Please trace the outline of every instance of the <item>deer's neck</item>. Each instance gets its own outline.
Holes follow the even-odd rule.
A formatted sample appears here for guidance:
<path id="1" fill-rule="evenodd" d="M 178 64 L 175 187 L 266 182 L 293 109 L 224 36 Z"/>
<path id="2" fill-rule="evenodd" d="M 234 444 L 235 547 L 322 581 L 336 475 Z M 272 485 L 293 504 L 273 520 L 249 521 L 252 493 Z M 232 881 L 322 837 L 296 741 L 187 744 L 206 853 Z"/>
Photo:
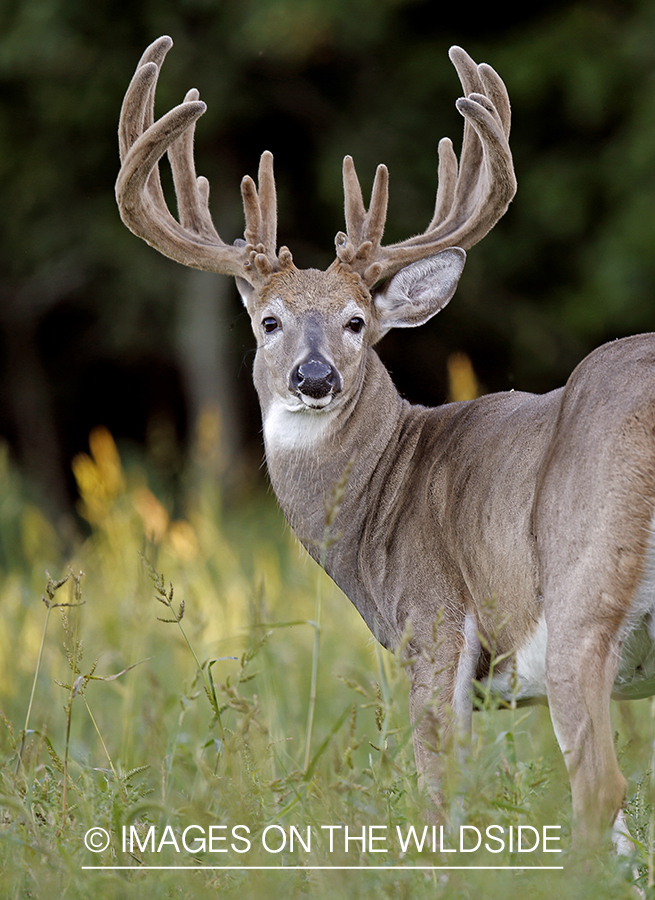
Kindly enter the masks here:
<path id="1" fill-rule="evenodd" d="M 294 531 L 309 552 L 326 570 L 353 602 L 373 632 L 385 644 L 394 643 L 398 637 L 395 626 L 379 606 L 379 594 L 367 573 L 370 565 L 364 548 L 370 545 L 367 536 L 387 505 L 393 504 L 407 459 L 414 456 L 413 446 L 420 439 L 411 424 L 420 407 L 412 407 L 400 397 L 379 357 L 372 349 L 368 355 L 359 393 L 332 414 L 288 411 L 278 408 L 259 384 L 269 476 L 280 506 Z M 375 554 L 382 566 L 382 554 Z"/>
<path id="2" fill-rule="evenodd" d="M 326 526 L 326 503 L 348 505 L 370 481 L 371 475 L 392 441 L 402 416 L 404 406 L 385 368 L 374 351 L 369 351 L 359 391 L 333 412 L 302 410 L 292 412 L 275 403 L 256 379 L 262 410 L 267 463 L 272 484 L 281 507 L 300 539 L 308 545 L 320 543 L 323 539 Z M 347 478 L 347 489 L 339 491 L 339 483 Z M 335 491 L 342 496 L 330 499 Z"/>

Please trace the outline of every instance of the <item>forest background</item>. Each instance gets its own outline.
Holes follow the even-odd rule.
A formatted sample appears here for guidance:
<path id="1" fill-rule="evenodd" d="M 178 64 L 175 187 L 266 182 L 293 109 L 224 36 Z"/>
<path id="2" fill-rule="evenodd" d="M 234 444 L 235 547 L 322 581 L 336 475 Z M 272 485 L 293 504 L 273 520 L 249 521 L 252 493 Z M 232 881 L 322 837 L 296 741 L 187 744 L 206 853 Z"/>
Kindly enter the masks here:
<path id="1" fill-rule="evenodd" d="M 87 447 L 92 428 L 105 425 L 123 447 L 144 448 L 171 502 L 180 502 L 181 479 L 201 434 L 221 449 L 204 461 L 234 499 L 264 480 L 252 479 L 262 457 L 257 405 L 250 379 L 254 340 L 234 286 L 227 278 L 184 270 L 133 238 L 119 220 L 112 191 L 118 167 L 116 125 L 123 94 L 144 46 L 164 32 L 176 41 L 160 80 L 157 109 L 161 115 L 195 85 L 208 105 L 195 137 L 197 168 L 211 180 L 213 218 L 226 241 L 243 234 L 239 179 L 255 172 L 262 149 L 274 152 L 280 204 L 280 241 L 290 246 L 299 265 L 325 267 L 333 257 L 333 235 L 344 226 L 340 160 L 352 153 L 366 194 L 379 161 L 391 168 L 387 242 L 424 230 L 431 216 L 436 186 L 436 145 L 444 134 L 461 142 L 462 121 L 453 104 L 461 90 L 446 50 L 458 42 L 477 60 L 491 63 L 507 83 L 513 107 L 512 145 L 520 190 L 507 215 L 472 253 L 454 303 L 426 327 L 385 337 L 380 349 L 402 393 L 412 401 L 434 404 L 448 398 L 447 360 L 453 353 L 466 352 L 483 389 L 547 390 L 560 385 L 587 351 L 606 340 L 655 327 L 655 4 L 647 0 L 532 3 L 509 12 L 488 4 L 468 13 L 427 0 L 163 0 L 125 4 L 104 0 L 3 0 L 0 7 L 0 433 L 37 500 L 65 531 L 76 499 L 70 461 Z"/>

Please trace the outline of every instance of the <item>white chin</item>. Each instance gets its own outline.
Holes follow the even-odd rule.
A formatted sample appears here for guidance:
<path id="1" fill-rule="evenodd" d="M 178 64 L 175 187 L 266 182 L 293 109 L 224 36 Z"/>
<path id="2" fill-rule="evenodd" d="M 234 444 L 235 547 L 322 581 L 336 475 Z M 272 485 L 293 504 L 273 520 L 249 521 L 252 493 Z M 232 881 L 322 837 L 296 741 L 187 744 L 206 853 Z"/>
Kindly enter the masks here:
<path id="1" fill-rule="evenodd" d="M 327 396 L 320 398 L 313 398 L 300 393 L 300 398 L 305 406 L 310 409 L 322 409 L 328 406 L 331 402 L 333 398 L 333 394 L 328 394 Z"/>

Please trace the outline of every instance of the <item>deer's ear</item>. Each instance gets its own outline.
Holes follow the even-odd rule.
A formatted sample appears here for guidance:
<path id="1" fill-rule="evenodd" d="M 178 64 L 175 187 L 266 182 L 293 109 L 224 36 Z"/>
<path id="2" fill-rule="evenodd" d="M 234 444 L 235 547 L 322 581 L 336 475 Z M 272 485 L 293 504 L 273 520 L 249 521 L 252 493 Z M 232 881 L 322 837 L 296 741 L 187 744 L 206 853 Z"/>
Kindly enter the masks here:
<path id="1" fill-rule="evenodd" d="M 426 322 L 446 305 L 454 294 L 466 260 L 466 252 L 459 248 L 449 248 L 434 255 L 410 264 L 394 275 L 382 290 L 374 294 L 374 302 L 380 314 L 382 334 L 395 327 L 411 327 L 418 326 Z"/>
<path id="2" fill-rule="evenodd" d="M 243 303 L 247 310 L 250 310 L 250 303 L 255 293 L 254 288 L 244 279 L 239 277 L 235 277 L 235 282 Z"/>
<path id="3" fill-rule="evenodd" d="M 250 310 L 250 302 L 254 295 L 254 289 L 246 279 L 236 276 L 235 277 L 235 282 L 243 303 L 247 310 Z M 245 247 L 246 241 L 240 237 L 234 240 L 233 245 L 238 248 Z"/>

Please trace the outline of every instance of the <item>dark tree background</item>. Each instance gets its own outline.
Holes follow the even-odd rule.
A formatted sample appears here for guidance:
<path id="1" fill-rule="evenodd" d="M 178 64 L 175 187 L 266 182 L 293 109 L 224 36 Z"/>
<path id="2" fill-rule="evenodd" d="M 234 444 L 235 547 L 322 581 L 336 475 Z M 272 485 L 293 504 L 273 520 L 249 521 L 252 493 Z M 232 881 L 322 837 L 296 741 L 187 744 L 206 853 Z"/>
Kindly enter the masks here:
<path id="1" fill-rule="evenodd" d="M 90 429 L 104 424 L 125 447 L 143 445 L 160 482 L 174 497 L 199 446 L 211 444 L 221 452 L 204 452 L 203 464 L 237 494 L 262 457 L 257 406 L 250 380 L 254 341 L 235 290 L 227 279 L 186 270 L 160 256 L 130 234 L 118 218 L 112 189 L 117 171 L 116 125 L 122 96 L 144 47 L 165 32 L 176 41 L 159 80 L 158 109 L 162 114 L 195 85 L 209 105 L 197 128 L 196 167 L 211 180 L 214 217 L 223 238 L 231 240 L 243 231 L 238 184 L 243 173 L 255 174 L 261 150 L 274 151 L 280 205 L 279 235 L 301 266 L 330 264 L 335 232 L 343 227 L 341 158 L 353 154 L 366 192 L 378 161 L 387 162 L 392 176 L 387 241 L 422 231 L 431 217 L 436 187 L 436 145 L 443 134 L 461 140 L 462 122 L 453 105 L 461 89 L 446 52 L 453 42 L 498 69 L 510 91 L 515 119 L 511 139 L 520 190 L 507 216 L 469 255 L 468 267 L 452 305 L 424 328 L 386 337 L 380 349 L 401 391 L 413 401 L 435 404 L 447 397 L 446 360 L 453 351 L 467 352 L 484 387 L 544 391 L 560 385 L 583 356 L 602 341 L 655 326 L 655 4 L 647 0 L 533 4 L 504 13 L 495 4 L 475 10 L 421 0 L 147 0 L 1 0 L 0 5 L 0 431 L 37 496 L 56 518 L 67 514 L 75 497 L 69 461 L 86 448 Z"/>

